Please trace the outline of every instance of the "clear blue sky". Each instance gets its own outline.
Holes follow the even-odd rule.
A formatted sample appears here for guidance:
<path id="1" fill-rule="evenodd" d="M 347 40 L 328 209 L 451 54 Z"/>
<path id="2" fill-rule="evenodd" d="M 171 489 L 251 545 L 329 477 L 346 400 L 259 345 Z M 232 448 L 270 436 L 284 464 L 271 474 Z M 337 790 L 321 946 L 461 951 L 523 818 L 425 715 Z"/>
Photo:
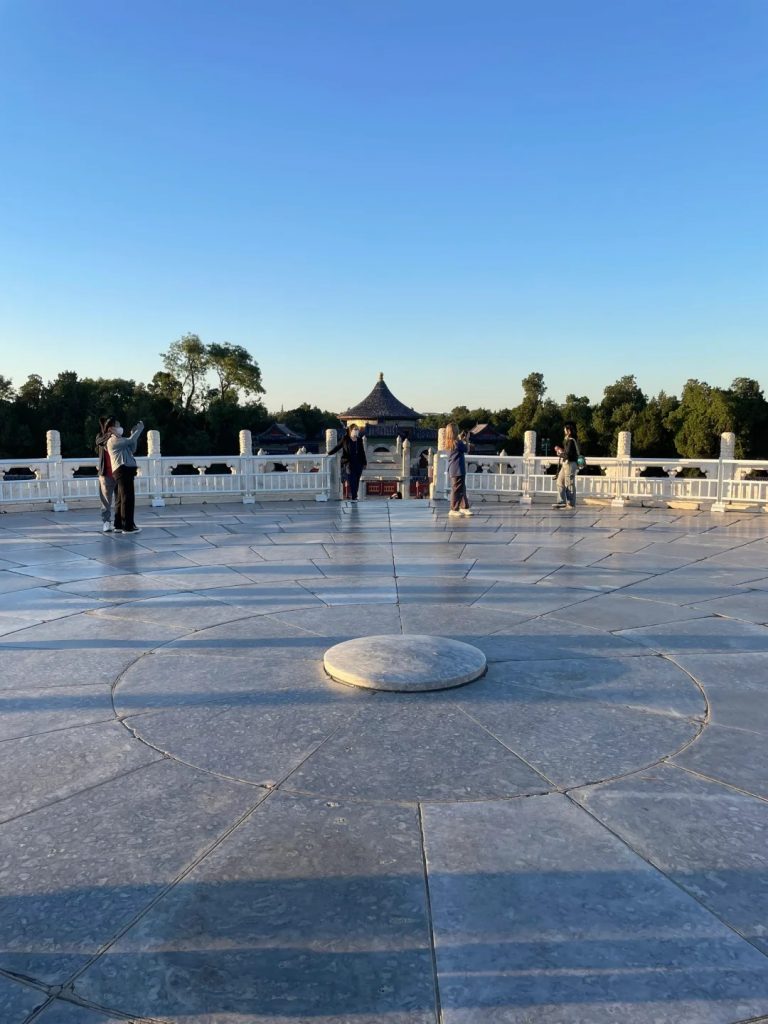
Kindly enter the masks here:
<path id="1" fill-rule="evenodd" d="M 597 399 L 618 376 L 633 372 L 646 393 L 679 392 L 689 376 L 726 387 L 735 376 L 755 376 L 768 391 L 768 2 L 762 0 L 357 0 L 0 0 L 0 372 L 19 384 L 33 371 L 49 380 L 60 371 L 148 380 L 161 367 L 160 352 L 185 332 L 245 346 L 260 364 L 271 410 L 305 401 L 338 411 L 367 395 L 381 369 L 397 397 L 423 411 L 518 404 L 524 374 L 540 370 L 557 401 L 571 391 Z"/>

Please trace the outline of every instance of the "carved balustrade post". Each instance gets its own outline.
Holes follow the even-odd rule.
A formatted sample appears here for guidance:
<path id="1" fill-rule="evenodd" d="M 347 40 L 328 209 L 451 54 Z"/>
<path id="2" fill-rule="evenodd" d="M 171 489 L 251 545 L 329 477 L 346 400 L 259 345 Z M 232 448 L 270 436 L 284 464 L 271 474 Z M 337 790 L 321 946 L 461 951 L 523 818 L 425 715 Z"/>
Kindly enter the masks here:
<path id="1" fill-rule="evenodd" d="M 63 464 L 61 453 L 61 438 L 58 430 L 49 430 L 46 434 L 47 460 L 47 471 L 49 483 L 49 494 L 54 512 L 61 512 L 69 510 L 65 498 Z"/>
<path id="2" fill-rule="evenodd" d="M 147 439 L 148 490 L 151 507 L 165 507 L 165 501 L 163 495 L 163 481 L 161 439 L 159 430 L 148 430 Z"/>

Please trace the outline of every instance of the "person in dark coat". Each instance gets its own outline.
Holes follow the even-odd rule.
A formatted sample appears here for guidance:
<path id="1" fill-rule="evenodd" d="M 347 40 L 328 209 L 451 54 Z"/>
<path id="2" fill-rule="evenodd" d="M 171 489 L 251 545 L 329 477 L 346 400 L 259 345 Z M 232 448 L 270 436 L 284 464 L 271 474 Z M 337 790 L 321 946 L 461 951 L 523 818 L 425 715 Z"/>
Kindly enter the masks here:
<path id="1" fill-rule="evenodd" d="M 342 479 L 348 488 L 350 500 L 357 502 L 360 480 L 367 463 L 363 439 L 357 426 L 352 425 L 347 428 L 342 439 L 328 454 L 332 455 L 341 451 L 341 463 Z"/>
<path id="2" fill-rule="evenodd" d="M 560 466 L 556 482 L 558 490 L 559 500 L 552 507 L 556 509 L 575 508 L 576 486 L 575 482 L 578 465 L 578 459 L 580 454 L 577 437 L 576 424 L 570 421 L 564 424 L 564 439 L 562 447 L 557 445 L 554 449 L 559 458 Z"/>

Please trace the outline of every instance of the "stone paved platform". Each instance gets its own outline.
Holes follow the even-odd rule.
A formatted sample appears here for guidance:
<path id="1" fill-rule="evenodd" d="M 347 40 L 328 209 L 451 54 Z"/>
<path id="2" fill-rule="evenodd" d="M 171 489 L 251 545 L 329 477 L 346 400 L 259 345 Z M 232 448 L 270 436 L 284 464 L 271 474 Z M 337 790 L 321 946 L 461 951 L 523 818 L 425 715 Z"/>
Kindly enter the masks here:
<path id="1" fill-rule="evenodd" d="M 724 1024 L 768 1019 L 768 517 L 581 507 L 574 513 L 477 505 L 475 518 L 454 521 L 425 503 L 206 505 L 140 511 L 140 536 L 102 536 L 94 512 L 0 514 L 0 1021 L 4 1024 L 101 1024 L 126 1020 L 202 1024 Z M 326 648 L 354 637 L 403 633 L 441 635 L 476 645 L 488 659 L 487 675 L 461 689 L 417 694 L 373 692 L 332 682 L 321 667 Z"/>

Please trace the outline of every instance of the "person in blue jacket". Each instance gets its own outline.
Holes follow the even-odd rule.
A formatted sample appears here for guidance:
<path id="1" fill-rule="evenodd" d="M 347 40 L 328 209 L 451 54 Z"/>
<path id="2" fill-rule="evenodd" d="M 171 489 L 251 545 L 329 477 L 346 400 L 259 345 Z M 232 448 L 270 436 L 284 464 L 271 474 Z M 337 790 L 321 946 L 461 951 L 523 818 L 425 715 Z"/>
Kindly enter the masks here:
<path id="1" fill-rule="evenodd" d="M 469 451 L 465 433 L 459 434 L 455 423 L 449 422 L 445 429 L 445 446 L 448 451 L 447 470 L 451 483 L 451 507 L 448 516 L 469 516 L 473 515 L 468 502 L 466 491 L 466 469 L 465 454 Z"/>

